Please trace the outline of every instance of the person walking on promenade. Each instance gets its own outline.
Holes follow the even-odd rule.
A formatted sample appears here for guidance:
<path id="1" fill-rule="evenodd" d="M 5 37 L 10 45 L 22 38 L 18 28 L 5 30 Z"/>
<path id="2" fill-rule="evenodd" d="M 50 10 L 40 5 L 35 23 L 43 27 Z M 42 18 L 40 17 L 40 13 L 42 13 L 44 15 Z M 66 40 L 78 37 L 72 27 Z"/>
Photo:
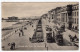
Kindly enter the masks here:
<path id="1" fill-rule="evenodd" d="M 13 43 L 15 42 L 11 43 L 11 47 L 10 48 L 11 50 L 15 50 L 15 43 Z"/>
<path id="2" fill-rule="evenodd" d="M 47 50 L 48 52 L 48 48 L 47 46 Z"/>
<path id="3" fill-rule="evenodd" d="M 20 31 L 22 34 L 23 37 L 24 35 L 24 33 L 22 28 Z"/>
<path id="4" fill-rule="evenodd" d="M 74 37 L 73 36 L 74 40 L 75 41 L 79 41 L 76 35 L 76 33 Z"/>
<path id="5" fill-rule="evenodd" d="M 46 42 L 45 44 L 45 49 L 46 47 Z"/>
<path id="6" fill-rule="evenodd" d="M 32 26 L 33 28 L 33 25 Z"/>
<path id="7" fill-rule="evenodd" d="M 34 30 L 35 32 L 35 29 Z"/>
<path id="8" fill-rule="evenodd" d="M 21 28 L 19 29 L 20 33 L 19 35 L 21 36 L 21 33 L 23 37 L 24 35 L 23 28 Z"/>
<path id="9" fill-rule="evenodd" d="M 74 38 L 70 35 L 69 35 L 71 43 L 72 42 L 74 42 Z"/>
<path id="10" fill-rule="evenodd" d="M 16 34 L 16 29 L 15 32 Z"/>
<path id="11" fill-rule="evenodd" d="M 10 50 L 13 50 L 13 45 L 11 44 Z"/>
<path id="12" fill-rule="evenodd" d="M 19 38 L 21 34 L 22 33 L 19 33 Z"/>

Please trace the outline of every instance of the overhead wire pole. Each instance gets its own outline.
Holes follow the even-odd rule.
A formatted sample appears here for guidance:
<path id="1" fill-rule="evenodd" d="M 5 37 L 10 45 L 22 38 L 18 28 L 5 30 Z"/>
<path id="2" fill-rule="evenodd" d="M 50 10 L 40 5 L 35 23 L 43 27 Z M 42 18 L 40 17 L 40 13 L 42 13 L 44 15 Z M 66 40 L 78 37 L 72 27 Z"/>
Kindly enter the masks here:
<path id="1" fill-rule="evenodd" d="M 46 23 L 47 25 L 47 19 L 43 19 L 42 17 L 42 26 L 44 33 L 43 31 L 44 39 L 44 46 L 46 50 L 48 50 L 47 46 L 48 47 L 47 45 L 46 38 L 46 33 L 45 28 L 44 30 Z"/>

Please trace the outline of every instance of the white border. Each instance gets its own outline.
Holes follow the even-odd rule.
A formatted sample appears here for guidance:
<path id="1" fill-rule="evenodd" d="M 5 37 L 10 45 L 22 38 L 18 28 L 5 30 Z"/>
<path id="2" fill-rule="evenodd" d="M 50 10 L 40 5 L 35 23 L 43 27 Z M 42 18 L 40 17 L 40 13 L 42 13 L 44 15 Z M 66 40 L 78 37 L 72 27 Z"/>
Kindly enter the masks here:
<path id="1" fill-rule="evenodd" d="M 71 2 L 80 1 L 78 0 L 0 0 L 3 2 L 66 2 L 67 1 Z"/>
<path id="2" fill-rule="evenodd" d="M 0 11 L 1 11 L 1 2 L 80 2 L 79 0 L 0 0 Z M 5 51 L 3 51 L 1 50 L 1 12 L 0 12 L 0 52 L 5 52 Z M 80 51 L 80 48 L 79 48 L 79 50 L 67 51 L 67 50 L 66 51 L 65 50 L 58 50 L 58 51 L 55 51 L 55 52 L 79 52 Z M 80 39 L 79 39 L 79 45 L 80 45 Z M 54 50 L 49 52 L 54 52 Z M 6 52 L 11 52 L 11 51 L 6 51 Z M 20 51 L 15 51 L 15 52 L 20 52 Z M 80 5 L 79 5 L 79 9 L 80 9 Z M 80 14 L 80 10 L 79 10 L 79 14 Z M 79 18 L 79 22 L 80 22 L 80 18 Z M 80 29 L 80 26 L 79 26 L 79 29 Z M 21 51 L 21 52 L 24 52 L 24 51 Z M 35 52 L 37 52 L 36 50 Z M 46 50 L 45 52 L 47 52 Z M 80 35 L 79 35 L 80 38 Z M 42 52 L 42 51 L 39 51 Z M 80 15 L 79 16 L 80 17 Z M 80 32 L 79 33 L 80 34 Z M 80 23 L 79 23 L 80 24 Z M 79 46 L 80 47 L 80 46 Z M 14 51 L 13 51 L 14 52 Z M 29 52 L 30 52 L 30 51 Z M 32 51 L 31 51 L 32 52 Z M 44 51 L 43 52 L 44 52 Z"/>

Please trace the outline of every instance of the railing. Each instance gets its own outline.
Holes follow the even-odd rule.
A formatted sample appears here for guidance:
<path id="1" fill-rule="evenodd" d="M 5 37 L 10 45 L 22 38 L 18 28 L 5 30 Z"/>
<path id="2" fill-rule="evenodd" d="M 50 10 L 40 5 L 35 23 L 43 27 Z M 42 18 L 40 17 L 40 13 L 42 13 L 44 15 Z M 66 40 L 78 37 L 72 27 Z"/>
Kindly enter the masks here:
<path id="1" fill-rule="evenodd" d="M 17 32 L 19 28 L 18 28 L 16 29 L 15 29 L 11 32 L 6 35 L 7 36 L 2 37 L 2 41 L 6 39 L 11 36 Z M 16 31 L 16 32 L 15 33 L 15 31 Z"/>
<path id="2" fill-rule="evenodd" d="M 20 26 L 19 26 L 13 29 L 14 30 L 6 35 L 7 36 L 2 37 L 2 41 L 6 39 L 19 31 L 20 27 L 21 29 L 23 25 L 22 25 Z M 16 32 L 15 33 L 15 31 L 16 31 Z"/>

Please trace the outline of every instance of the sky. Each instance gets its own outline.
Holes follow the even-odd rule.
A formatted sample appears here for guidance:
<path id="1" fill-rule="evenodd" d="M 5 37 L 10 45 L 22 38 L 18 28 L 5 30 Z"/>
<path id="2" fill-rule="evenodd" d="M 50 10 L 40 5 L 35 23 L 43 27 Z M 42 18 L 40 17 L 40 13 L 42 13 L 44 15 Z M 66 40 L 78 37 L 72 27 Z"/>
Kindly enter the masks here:
<path id="1" fill-rule="evenodd" d="M 76 4 L 78 2 L 61 2 L 63 3 L 59 2 L 42 2 L 44 3 L 39 2 L 35 3 L 37 2 L 3 2 L 2 5 L 2 17 L 5 18 L 13 16 L 16 16 L 20 18 L 34 16 L 41 16 L 41 15 L 49 12 L 47 11 L 51 11 L 50 10 L 55 8 L 58 7 L 65 6 L 69 4 Z"/>

